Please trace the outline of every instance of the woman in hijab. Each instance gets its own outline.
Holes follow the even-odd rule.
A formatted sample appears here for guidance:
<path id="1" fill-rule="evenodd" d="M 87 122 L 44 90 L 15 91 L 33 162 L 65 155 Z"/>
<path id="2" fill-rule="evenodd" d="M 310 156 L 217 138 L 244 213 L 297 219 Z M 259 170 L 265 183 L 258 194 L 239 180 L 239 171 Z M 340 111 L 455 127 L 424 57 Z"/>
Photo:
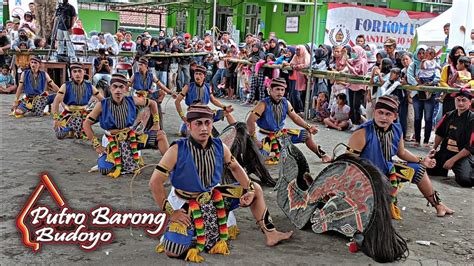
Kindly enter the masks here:
<path id="1" fill-rule="evenodd" d="M 269 42 L 269 47 L 268 51 L 265 52 L 270 53 L 271 53 L 276 57 L 278 57 L 280 53 L 280 48 L 278 44 L 278 40 L 274 37 L 272 37 Z"/>
<path id="2" fill-rule="evenodd" d="M 361 105 L 363 104 L 366 87 L 365 85 L 355 84 L 349 84 L 349 105 L 351 109 L 351 119 L 352 123 L 357 125 L 361 123 Z M 365 52 L 363 48 L 359 46 L 355 46 L 351 48 L 351 59 L 348 60 L 347 65 L 350 74 L 359 76 L 363 76 L 367 75 L 368 71 L 368 66 L 367 57 Z"/>
<path id="3" fill-rule="evenodd" d="M 324 60 L 325 60 L 327 64 L 327 68 L 329 68 L 329 65 L 332 58 L 332 47 L 329 45 L 325 44 L 321 44 L 320 46 L 319 44 L 319 48 L 323 49 L 324 53 Z"/>
<path id="4" fill-rule="evenodd" d="M 464 48 L 461 46 L 454 46 L 451 50 L 448 57 L 448 64 L 443 67 L 441 73 L 440 81 L 439 85 L 442 87 L 449 87 L 454 85 L 451 80 L 451 77 L 455 76 L 456 72 L 457 72 L 456 67 L 458 59 L 462 56 L 466 55 Z M 454 98 L 450 94 L 446 94 L 442 96 L 443 100 L 443 107 L 442 114 L 444 114 L 455 109 Z"/>
<path id="5" fill-rule="evenodd" d="M 413 145 L 417 147 L 420 145 L 421 137 L 421 130 L 422 118 L 424 117 L 425 124 L 424 137 L 423 143 L 425 147 L 429 147 L 429 141 L 432 129 L 433 123 L 433 116 L 435 105 L 435 96 L 430 93 L 422 91 L 412 91 L 410 94 L 413 99 L 413 103 L 415 115 L 414 123 L 415 131 L 415 137 L 416 143 Z M 417 79 L 418 74 L 421 66 L 421 63 L 424 58 L 424 54 L 428 46 L 423 45 L 419 45 L 416 50 L 414 54 L 413 62 L 409 66 L 407 70 L 407 80 L 408 84 L 415 86 L 419 85 Z M 433 83 L 439 83 L 439 73 L 436 71 L 437 75 L 433 81 Z"/>
<path id="6" fill-rule="evenodd" d="M 379 50 L 376 54 L 376 61 L 375 65 L 378 67 L 380 67 L 382 59 L 387 58 L 388 58 L 388 54 L 383 50 Z"/>
<path id="7" fill-rule="evenodd" d="M 293 87 L 291 85 L 292 83 L 290 82 L 290 101 L 294 108 L 295 112 L 301 116 L 303 116 L 305 95 L 306 88 L 307 82 L 306 76 L 300 71 L 303 69 L 309 67 L 310 63 L 310 55 L 307 51 L 304 45 L 298 45 L 296 48 L 296 53 L 292 60 L 290 61 L 290 65 L 293 69 L 293 73 L 290 77 L 290 80 L 294 80 Z"/>
<path id="8" fill-rule="evenodd" d="M 321 48 L 317 48 L 313 50 L 313 53 L 314 59 L 312 67 L 315 70 L 319 70 L 326 71 L 328 68 L 327 55 L 325 50 Z M 312 93 L 312 99 L 317 96 L 322 92 L 329 94 L 328 91 L 328 87 L 327 80 L 325 79 L 318 78 L 314 78 L 314 85 Z"/>

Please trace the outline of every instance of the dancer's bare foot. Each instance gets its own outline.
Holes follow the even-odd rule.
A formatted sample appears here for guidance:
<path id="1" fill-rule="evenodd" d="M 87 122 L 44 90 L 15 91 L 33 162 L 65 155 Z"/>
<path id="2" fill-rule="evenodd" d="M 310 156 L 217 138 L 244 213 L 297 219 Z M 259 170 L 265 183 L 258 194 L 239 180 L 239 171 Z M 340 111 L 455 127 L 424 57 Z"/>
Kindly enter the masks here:
<path id="1" fill-rule="evenodd" d="M 454 211 L 449 208 L 443 204 L 441 203 L 435 206 L 437 212 L 437 216 L 440 217 L 444 217 L 446 215 L 450 215 L 454 214 Z"/>
<path id="2" fill-rule="evenodd" d="M 266 240 L 266 245 L 269 246 L 274 246 L 281 242 L 282 241 L 290 239 L 293 234 L 293 231 L 285 232 L 280 232 L 276 230 L 272 230 L 274 231 L 267 231 L 265 232 Z"/>
<path id="3" fill-rule="evenodd" d="M 322 156 L 321 160 L 322 160 L 323 163 L 330 163 L 332 160 L 331 156 L 330 156 L 326 154 L 327 155 Z"/>

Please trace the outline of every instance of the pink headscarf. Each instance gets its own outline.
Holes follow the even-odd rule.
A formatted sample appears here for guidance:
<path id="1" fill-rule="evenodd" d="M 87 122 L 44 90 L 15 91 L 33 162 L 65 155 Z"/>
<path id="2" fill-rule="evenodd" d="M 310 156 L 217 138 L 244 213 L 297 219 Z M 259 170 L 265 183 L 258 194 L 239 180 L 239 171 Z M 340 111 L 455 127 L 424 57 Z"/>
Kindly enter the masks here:
<path id="1" fill-rule="evenodd" d="M 311 59 L 309 54 L 304 45 L 300 45 L 296 46 L 296 50 L 300 49 L 298 54 L 298 50 L 295 55 L 289 64 L 300 65 L 303 67 L 301 68 L 307 68 L 310 64 Z M 293 73 L 294 76 L 296 81 L 295 89 L 298 91 L 302 91 L 306 90 L 307 80 L 306 76 L 302 73 L 300 71 L 294 70 Z"/>
<path id="2" fill-rule="evenodd" d="M 349 71 L 351 74 L 358 75 L 366 75 L 368 71 L 368 62 L 367 57 L 365 51 L 362 47 L 358 46 L 353 46 L 352 49 L 357 55 L 357 59 L 350 59 L 349 58 L 348 63 L 351 67 L 349 67 Z"/>
<path id="3" fill-rule="evenodd" d="M 368 67 L 369 69 L 367 58 L 365 51 L 362 47 L 358 46 L 355 46 L 351 49 L 357 54 L 357 58 L 348 60 L 348 65 L 349 73 L 355 75 L 361 76 L 365 76 L 368 72 Z M 365 90 L 366 86 L 365 85 L 355 84 L 350 84 L 349 89 L 353 91 Z"/>

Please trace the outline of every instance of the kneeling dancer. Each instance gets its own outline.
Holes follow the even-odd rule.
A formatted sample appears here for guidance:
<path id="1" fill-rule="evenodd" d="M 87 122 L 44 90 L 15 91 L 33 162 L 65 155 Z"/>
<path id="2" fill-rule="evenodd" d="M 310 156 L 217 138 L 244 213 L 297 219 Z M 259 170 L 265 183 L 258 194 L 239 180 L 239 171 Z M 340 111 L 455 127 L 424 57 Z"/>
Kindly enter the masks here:
<path id="1" fill-rule="evenodd" d="M 55 93 L 60 89 L 53 81 L 46 72 L 40 70 L 41 59 L 38 57 L 32 57 L 30 60 L 30 69 L 26 69 L 21 75 L 15 98 L 13 105 L 13 114 L 18 118 L 23 117 L 26 113 L 30 112 L 35 116 L 43 116 L 45 107 L 53 102 L 55 94 L 50 94 L 45 90 L 50 86 Z M 24 92 L 25 96 L 20 99 L 20 95 Z"/>
<path id="2" fill-rule="evenodd" d="M 104 98 L 97 89 L 93 86 L 91 82 L 84 80 L 84 69 L 82 63 L 72 63 L 70 66 L 72 77 L 72 81 L 68 81 L 61 86 L 53 103 L 52 108 L 55 132 L 58 139 L 62 139 L 66 137 L 85 138 L 85 134 L 83 132 L 83 122 L 88 114 L 87 106 L 93 95 L 101 102 Z M 59 106 L 61 102 L 63 104 L 64 110 L 59 114 Z"/>
<path id="3" fill-rule="evenodd" d="M 392 185 L 392 217 L 395 219 L 400 219 L 400 211 L 397 206 L 397 190 L 400 182 L 404 179 L 416 184 L 419 190 L 432 206 L 436 208 L 437 216 L 441 217 L 447 214 L 452 214 L 455 212 L 441 203 L 438 192 L 434 190 L 428 174 L 426 172 L 426 168 L 433 168 L 436 164 L 436 160 L 432 158 L 434 154 L 430 152 L 425 158 L 418 157 L 413 154 L 404 148 L 404 140 L 401 125 L 395 121 L 398 117 L 398 109 L 399 103 L 396 96 L 381 96 L 375 105 L 373 119 L 361 125 L 350 137 L 348 150 L 362 158 L 367 159 L 389 178 Z M 394 162 L 392 157 L 396 155 L 405 162 Z"/>
<path id="4" fill-rule="evenodd" d="M 120 174 L 131 173 L 138 169 L 143 163 L 141 156 L 138 150 L 146 148 L 158 148 L 163 155 L 169 146 L 165 133 L 159 128 L 159 119 L 156 102 L 150 100 L 142 97 L 124 96 L 128 91 L 127 78 L 120 74 L 112 74 L 110 89 L 112 96 L 104 99 L 95 106 L 84 122 L 84 130 L 89 140 L 91 140 L 94 148 L 99 155 L 98 164 L 99 170 L 103 175 L 108 174 L 110 177 L 117 178 Z M 137 116 L 137 106 L 149 106 L 153 117 L 153 125 L 150 130 L 140 134 L 134 130 L 133 126 Z M 91 126 L 99 120 L 101 128 L 105 129 L 105 134 L 102 139 L 102 143 L 95 137 Z"/>
<path id="5" fill-rule="evenodd" d="M 247 127 L 250 135 L 258 142 L 265 153 L 264 155 L 269 155 L 270 159 L 266 160 L 266 164 L 278 164 L 280 155 L 280 144 L 278 138 L 282 136 L 285 131 L 291 136 L 292 143 L 305 143 L 307 147 L 317 155 L 324 162 L 331 162 L 331 157 L 324 152 L 319 145 L 314 142 L 311 135 L 318 132 L 317 127 L 312 126 L 304 121 L 304 119 L 297 115 L 290 103 L 284 96 L 287 85 L 285 80 L 281 78 L 277 78 L 272 80 L 269 91 L 269 96 L 260 101 L 248 117 L 247 122 Z M 285 126 L 285 122 L 287 115 L 296 124 L 305 129 L 293 129 L 285 130 Z M 257 133 L 255 123 L 259 128 Z"/>
<path id="6" fill-rule="evenodd" d="M 246 173 L 231 154 L 229 148 L 222 143 L 220 139 L 210 137 L 213 123 L 213 111 L 207 106 L 200 104 L 190 106 L 186 115 L 186 123 L 191 136 L 175 141 L 165 154 L 156 168 L 149 183 L 154 198 L 159 207 L 169 214 L 170 220 L 168 227 L 162 241 L 166 255 L 170 257 L 182 258 L 194 262 L 200 262 L 204 260 L 198 253 L 202 251 L 206 251 L 211 254 L 230 254 L 227 244 L 228 237 L 227 218 L 228 212 L 240 206 L 245 207 L 250 206 L 253 215 L 265 235 L 267 245 L 272 246 L 291 237 L 292 231 L 283 233 L 276 230 L 266 206 L 261 187 L 257 184 L 251 182 Z M 229 185 L 220 185 L 224 166 L 229 169 L 239 184 Z M 176 200 L 168 201 L 164 184 L 169 176 L 172 185 Z M 192 244 L 195 237 L 197 242 Z"/>

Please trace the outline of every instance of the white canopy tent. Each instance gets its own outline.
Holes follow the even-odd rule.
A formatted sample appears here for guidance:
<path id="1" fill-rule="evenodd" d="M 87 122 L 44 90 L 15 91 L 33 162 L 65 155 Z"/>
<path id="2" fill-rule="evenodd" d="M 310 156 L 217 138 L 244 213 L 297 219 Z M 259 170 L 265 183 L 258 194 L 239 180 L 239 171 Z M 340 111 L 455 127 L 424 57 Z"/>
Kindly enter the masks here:
<path id="1" fill-rule="evenodd" d="M 469 50 L 474 48 L 470 35 L 474 27 L 474 0 L 457 0 L 453 2 L 452 7 L 443 13 L 416 29 L 417 44 L 422 44 L 435 47 L 444 46 L 446 35 L 444 34 L 443 27 L 446 23 L 450 23 L 449 42 L 447 48 L 451 48 L 456 45 L 460 45 Z M 460 30 L 462 26 L 465 30 Z"/>
<path id="2" fill-rule="evenodd" d="M 446 23 L 450 23 L 452 16 L 452 12 L 453 8 L 449 9 L 418 28 L 417 28 L 416 32 L 418 44 L 422 44 L 433 47 L 439 46 L 443 46 L 445 41 L 446 35 L 444 34 L 443 27 Z"/>

